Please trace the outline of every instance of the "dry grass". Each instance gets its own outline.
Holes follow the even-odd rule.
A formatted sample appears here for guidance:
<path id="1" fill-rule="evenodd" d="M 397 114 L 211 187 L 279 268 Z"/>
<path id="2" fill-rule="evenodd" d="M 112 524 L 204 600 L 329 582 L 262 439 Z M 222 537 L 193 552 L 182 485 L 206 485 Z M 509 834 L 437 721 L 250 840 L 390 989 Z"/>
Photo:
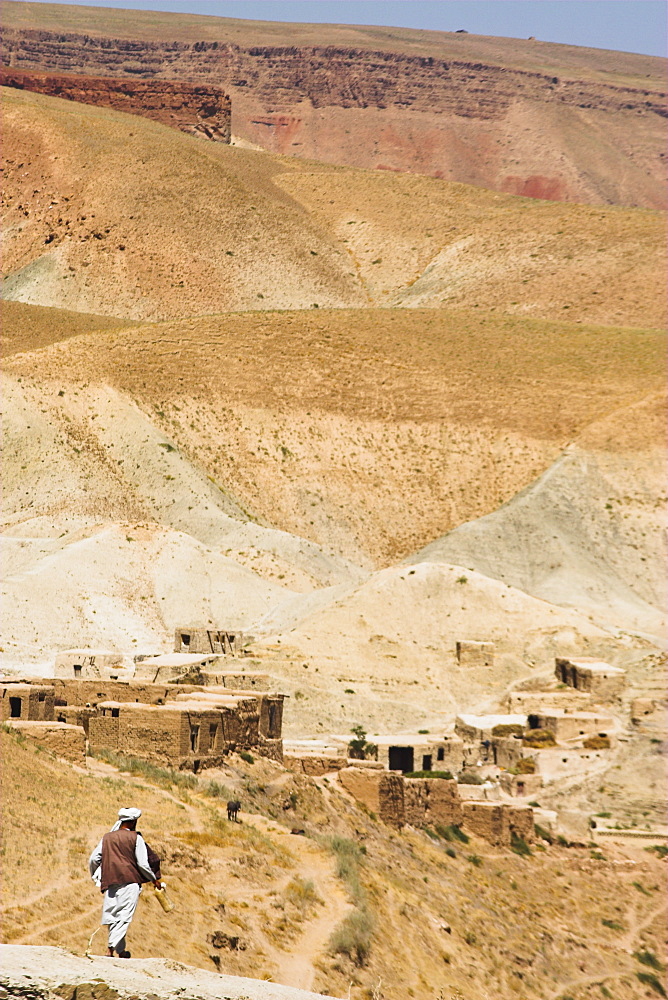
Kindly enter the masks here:
<path id="1" fill-rule="evenodd" d="M 421 832 L 392 832 L 331 791 L 325 803 L 306 780 L 302 781 L 321 802 L 320 828 L 336 831 L 333 846 L 359 902 L 351 920 L 332 930 L 335 955 L 321 955 L 315 988 L 343 997 L 354 978 L 359 1000 L 382 978 L 384 1000 L 433 1000 L 443 986 L 506 1000 L 518 996 L 516 970 L 522 970 L 522 995 L 529 1000 L 544 1000 L 546 988 L 556 990 L 581 976 L 609 983 L 611 992 L 644 968 L 630 952 L 659 954 L 661 921 L 657 911 L 662 863 L 638 847 L 639 868 L 592 861 L 588 851 L 554 845 L 525 859 L 472 838 L 469 850 L 484 863 L 478 868 L 458 854 L 453 858 Z M 212 970 L 206 938 L 217 930 L 241 936 L 246 950 L 225 953 L 226 971 L 251 976 L 278 968 L 282 948 L 296 949 L 312 917 L 326 912 L 316 897 L 323 897 L 308 871 L 320 853 L 316 845 L 298 838 L 291 850 L 291 869 L 276 863 L 275 850 L 286 851 L 286 840 L 271 830 L 252 830 L 249 824 L 215 823 L 216 811 L 193 795 L 187 807 L 130 778 L 81 774 L 3 732 L 3 755 L 5 940 L 66 945 L 82 951 L 99 918 L 99 900 L 82 871 L 94 840 L 113 818 L 118 803 L 132 801 L 145 809 L 144 831 L 168 859 L 164 873 L 178 907 L 167 922 L 146 892 L 130 935 L 136 956 L 179 954 L 179 959 Z M 371 932 L 370 913 L 377 928 L 394 927 L 393 935 Z M 602 917 L 629 930 L 615 933 L 601 923 Z M 646 892 L 632 891 L 632 881 L 640 879 Z M 196 819 L 202 829 L 187 828 Z M 321 859 L 331 867 L 329 851 Z M 35 870 L 43 882 L 35 886 Z M 624 995 L 636 1000 L 631 988 Z"/>
<path id="2" fill-rule="evenodd" d="M 6 166 L 3 218 L 6 236 L 7 297 L 90 313 L 139 319 L 156 319 L 242 309 L 459 305 L 513 312 L 522 318 L 567 316 L 574 321 L 642 326 L 660 325 L 665 309 L 662 293 L 665 264 L 663 220 L 658 212 L 535 201 L 432 178 L 329 166 L 197 141 L 147 120 L 20 91 L 6 89 L 3 144 Z"/>

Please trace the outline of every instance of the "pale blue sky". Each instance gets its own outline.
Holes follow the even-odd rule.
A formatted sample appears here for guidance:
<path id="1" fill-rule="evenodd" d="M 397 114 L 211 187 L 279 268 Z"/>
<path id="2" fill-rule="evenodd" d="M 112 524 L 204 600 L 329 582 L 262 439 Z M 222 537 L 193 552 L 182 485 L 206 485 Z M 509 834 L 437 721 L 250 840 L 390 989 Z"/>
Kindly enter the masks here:
<path id="1" fill-rule="evenodd" d="M 217 16 L 264 20 L 381 25 L 448 30 L 465 29 L 472 33 L 523 38 L 530 36 L 546 41 L 666 56 L 668 31 L 667 0 L 99 0 L 69 0 L 80 5 L 193 13 Z"/>

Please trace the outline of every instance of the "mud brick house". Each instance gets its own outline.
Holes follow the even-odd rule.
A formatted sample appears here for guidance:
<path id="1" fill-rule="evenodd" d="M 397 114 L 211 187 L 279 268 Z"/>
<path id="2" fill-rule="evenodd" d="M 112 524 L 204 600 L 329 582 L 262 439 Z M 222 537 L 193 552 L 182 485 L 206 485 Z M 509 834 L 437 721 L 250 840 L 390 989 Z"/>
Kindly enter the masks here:
<path id="1" fill-rule="evenodd" d="M 55 658 L 54 676 L 58 678 L 89 679 L 105 679 L 109 680 L 122 679 L 127 679 L 132 676 L 132 669 L 125 664 L 122 654 L 113 651 L 96 649 L 70 649 L 58 653 Z"/>
<path id="2" fill-rule="evenodd" d="M 491 741 L 492 737 L 502 735 L 509 735 L 511 727 L 520 734 L 527 724 L 527 716 L 518 714 L 504 714 L 480 716 L 467 714 L 463 714 L 456 717 L 455 722 L 455 733 L 466 743 L 479 743 L 486 740 Z"/>
<path id="3" fill-rule="evenodd" d="M 590 735 L 610 736 L 611 732 L 615 727 L 615 722 L 612 717 L 593 712 L 578 712 L 568 713 L 553 710 L 542 714 L 537 713 L 528 715 L 528 722 L 529 730 L 533 729 L 548 730 L 552 732 L 558 743 Z"/>
<path id="4" fill-rule="evenodd" d="M 252 637 L 246 636 L 240 629 L 228 627 L 224 629 L 210 629 L 195 627 L 182 627 L 175 630 L 174 652 L 179 653 L 202 654 L 214 654 L 230 656 L 237 656 L 242 655 L 243 647 L 250 642 Z"/>
<path id="5" fill-rule="evenodd" d="M 625 671 L 595 658 L 582 657 L 577 659 L 556 658 L 555 675 L 559 681 L 579 691 L 589 693 L 595 701 L 608 702 L 617 701 L 621 698 L 625 685 Z"/>
<path id="6" fill-rule="evenodd" d="M 465 667 L 486 667 L 494 665 L 494 661 L 495 647 L 493 642 L 485 641 L 462 640 L 456 642 L 456 657 L 459 665 Z"/>
<path id="7" fill-rule="evenodd" d="M 209 652 L 208 654 L 187 654 L 178 653 L 164 654 L 144 659 L 135 666 L 134 680 L 156 684 L 191 679 L 193 683 L 203 683 L 203 672 L 212 670 L 219 664 L 222 654 Z"/>
<path id="8" fill-rule="evenodd" d="M 373 769 L 361 768 L 353 766 L 338 771 L 338 780 L 344 789 L 382 821 L 398 828 L 405 824 L 404 789 L 404 780 L 401 775 Z"/>
<path id="9" fill-rule="evenodd" d="M 509 795 L 521 797 L 536 796 L 543 787 L 543 777 L 539 774 L 513 774 L 506 772 L 502 772 L 499 777 L 500 788 Z"/>
<path id="10" fill-rule="evenodd" d="M 377 746 L 377 759 L 387 770 L 407 773 L 415 771 L 448 770 L 461 770 L 463 759 L 462 740 L 456 736 L 432 736 L 428 734 L 397 734 L 367 736 L 368 741 Z"/>
<path id="11" fill-rule="evenodd" d="M 532 840 L 534 835 L 533 811 L 530 807 L 518 806 L 493 802 L 470 801 L 463 803 L 463 818 L 466 829 L 486 840 L 494 846 L 506 846 L 511 843 L 513 836 L 520 837 L 528 842 Z"/>
<path id="12" fill-rule="evenodd" d="M 86 746 L 86 736 L 84 730 L 80 726 L 54 721 L 10 721 L 11 728 L 20 733 L 24 738 L 36 743 L 58 757 L 80 766 L 85 766 Z"/>
<path id="13" fill-rule="evenodd" d="M 54 717 L 54 704 L 55 698 L 54 687 L 50 685 L 26 683 L 4 683 L 1 687 L 0 720 L 5 721 L 17 720 L 26 721 L 51 721 Z"/>
<path id="14" fill-rule="evenodd" d="M 442 825 L 443 826 L 460 825 L 463 821 L 463 811 L 456 780 L 413 778 L 404 778 L 404 817 L 406 823 L 417 827 Z"/>
<path id="15" fill-rule="evenodd" d="M 215 699 L 175 701 L 162 705 L 148 705 L 140 703 L 101 702 L 88 721 L 88 732 L 91 751 L 95 753 L 105 749 L 127 756 L 137 757 L 170 767 L 198 771 L 202 768 L 221 765 L 229 753 L 242 750 L 250 750 L 278 760 L 282 759 L 282 743 L 280 733 L 282 712 L 271 713 L 270 708 L 282 700 L 282 696 L 273 696 L 265 707 L 255 696 L 228 696 Z"/>

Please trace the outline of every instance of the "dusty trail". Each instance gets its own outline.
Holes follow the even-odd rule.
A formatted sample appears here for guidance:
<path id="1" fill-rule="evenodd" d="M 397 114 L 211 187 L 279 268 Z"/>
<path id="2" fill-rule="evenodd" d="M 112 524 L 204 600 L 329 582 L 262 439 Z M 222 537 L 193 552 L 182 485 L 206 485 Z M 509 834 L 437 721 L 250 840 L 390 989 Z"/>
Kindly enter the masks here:
<path id="1" fill-rule="evenodd" d="M 316 971 L 315 960 L 325 952 L 331 934 L 352 907 L 334 872 L 333 860 L 322 852 L 313 842 L 303 837 L 289 837 L 283 843 L 296 860 L 301 878 L 312 881 L 315 889 L 323 904 L 316 916 L 309 920 L 306 928 L 300 938 L 290 946 L 289 952 L 276 949 L 272 957 L 277 969 L 275 980 L 283 985 L 312 990 Z M 257 815 L 243 817 L 245 821 L 264 831 L 285 833 L 283 828 Z"/>

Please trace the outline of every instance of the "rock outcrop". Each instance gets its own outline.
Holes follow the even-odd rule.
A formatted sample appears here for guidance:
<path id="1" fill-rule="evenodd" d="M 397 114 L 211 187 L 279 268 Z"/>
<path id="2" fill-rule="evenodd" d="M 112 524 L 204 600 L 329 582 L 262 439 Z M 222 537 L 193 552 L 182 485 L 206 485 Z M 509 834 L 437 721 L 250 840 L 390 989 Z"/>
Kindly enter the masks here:
<path id="1" fill-rule="evenodd" d="M 170 959 L 135 959 L 128 961 L 97 956 L 80 957 L 61 948 L 13 945 L 0 945 L 0 988 L 3 997 L 24 997 L 28 1000 L 45 1000 L 57 996 L 66 1000 L 78 1000 L 87 997 L 99 1000 L 119 1000 L 130 995 L 137 1000 L 159 1000 L 177 995 L 183 1000 L 218 1000 L 223 996 L 231 1000 L 316 1000 L 321 996 L 308 991 L 259 980 L 219 974 L 192 967 Z"/>
<path id="2" fill-rule="evenodd" d="M 219 88 L 210 85 L 161 80 L 121 79 L 76 75 L 55 75 L 2 68 L 0 72 L 0 85 L 25 90 L 142 116 L 206 139 L 229 144 L 231 135 L 231 104 L 229 96 Z"/>
<path id="3" fill-rule="evenodd" d="M 664 92 L 652 60 L 637 55 L 632 67 L 611 68 L 606 76 L 589 72 L 587 60 L 565 45 L 563 60 L 517 59 L 511 39 L 506 60 L 488 52 L 487 39 L 480 39 L 478 60 L 474 40 L 453 59 L 451 49 L 433 43 L 430 56 L 406 42 L 406 50 L 366 48 L 336 44 L 337 30 L 332 28 L 324 45 L 290 44 L 240 44 L 228 38 L 222 21 L 219 40 L 113 38 L 92 29 L 89 34 L 5 27 L 2 61 L 14 70 L 96 74 L 132 80 L 131 87 L 147 86 L 146 97 L 161 79 L 192 80 L 205 87 L 224 87 L 234 98 L 234 134 L 270 151 L 329 162 L 382 170 L 415 172 L 548 200 L 627 204 L 655 208 L 665 207 Z M 291 38 L 278 30 L 276 41 Z M 251 23 L 247 30 L 250 43 L 254 34 Z"/>

